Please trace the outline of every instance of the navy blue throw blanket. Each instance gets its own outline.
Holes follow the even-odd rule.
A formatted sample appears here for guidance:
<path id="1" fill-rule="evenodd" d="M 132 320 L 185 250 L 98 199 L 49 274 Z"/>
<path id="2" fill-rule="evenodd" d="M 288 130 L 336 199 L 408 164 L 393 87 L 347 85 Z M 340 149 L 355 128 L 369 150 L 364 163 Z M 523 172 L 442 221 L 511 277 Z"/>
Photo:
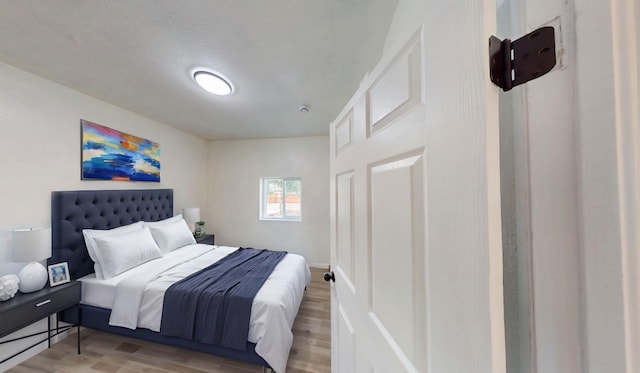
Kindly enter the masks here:
<path id="1" fill-rule="evenodd" d="M 204 343 L 220 345 L 238 350 L 246 350 L 252 304 L 255 296 L 275 267 L 287 253 L 249 248 L 241 248 L 210 266 L 193 274 L 170 286 L 166 291 L 164 298 L 160 333 L 164 335 L 175 336 Z"/>

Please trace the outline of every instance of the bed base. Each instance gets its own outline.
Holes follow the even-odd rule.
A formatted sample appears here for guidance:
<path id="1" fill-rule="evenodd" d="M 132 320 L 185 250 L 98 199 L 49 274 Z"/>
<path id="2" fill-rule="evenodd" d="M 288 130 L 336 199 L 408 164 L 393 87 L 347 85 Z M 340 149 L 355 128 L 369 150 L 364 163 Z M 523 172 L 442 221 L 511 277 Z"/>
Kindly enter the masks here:
<path id="1" fill-rule="evenodd" d="M 131 329 L 120 327 L 115 327 L 108 324 L 111 310 L 85 305 L 79 305 L 64 311 L 61 316 L 61 320 L 68 323 L 79 324 L 84 327 L 143 340 L 187 349 L 242 361 L 263 366 L 263 368 L 271 369 L 268 364 L 255 352 L 255 344 L 248 342 L 246 351 L 235 350 L 215 345 L 201 343 L 194 341 L 176 337 L 166 336 L 148 329 Z M 77 307 L 81 308 L 78 313 Z"/>

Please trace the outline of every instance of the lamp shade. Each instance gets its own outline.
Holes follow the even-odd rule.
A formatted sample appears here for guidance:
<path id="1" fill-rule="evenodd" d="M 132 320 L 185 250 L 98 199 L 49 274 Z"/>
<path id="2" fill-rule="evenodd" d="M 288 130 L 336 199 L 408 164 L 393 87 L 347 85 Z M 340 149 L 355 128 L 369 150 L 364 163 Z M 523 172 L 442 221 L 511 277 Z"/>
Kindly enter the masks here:
<path id="1" fill-rule="evenodd" d="M 50 228 L 28 228 L 24 229 L 17 229 L 12 231 L 12 262 L 27 262 L 43 260 L 51 257 L 51 232 Z"/>
<path id="2" fill-rule="evenodd" d="M 195 222 L 200 221 L 200 208 L 186 208 L 184 209 L 183 210 L 183 216 L 186 222 L 191 226 L 195 223 Z"/>
<path id="3" fill-rule="evenodd" d="M 30 262 L 18 273 L 19 283 L 19 290 L 24 293 L 28 293 L 37 291 L 43 288 L 47 281 L 47 272 L 43 265 L 36 261 L 47 259 L 51 256 L 51 232 L 49 228 L 28 228 L 26 229 L 17 229 L 12 231 L 12 261 L 17 262 Z"/>

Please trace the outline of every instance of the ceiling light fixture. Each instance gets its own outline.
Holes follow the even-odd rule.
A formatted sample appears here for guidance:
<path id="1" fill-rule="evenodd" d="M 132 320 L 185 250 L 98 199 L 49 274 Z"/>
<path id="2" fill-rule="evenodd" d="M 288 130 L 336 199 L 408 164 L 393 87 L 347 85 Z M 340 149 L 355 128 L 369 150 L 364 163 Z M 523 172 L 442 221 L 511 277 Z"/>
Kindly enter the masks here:
<path id="1" fill-rule="evenodd" d="M 228 81 L 216 74 L 206 71 L 198 70 L 193 75 L 194 80 L 204 89 L 209 92 L 214 94 L 223 96 L 228 95 L 232 92 L 232 86 Z"/>

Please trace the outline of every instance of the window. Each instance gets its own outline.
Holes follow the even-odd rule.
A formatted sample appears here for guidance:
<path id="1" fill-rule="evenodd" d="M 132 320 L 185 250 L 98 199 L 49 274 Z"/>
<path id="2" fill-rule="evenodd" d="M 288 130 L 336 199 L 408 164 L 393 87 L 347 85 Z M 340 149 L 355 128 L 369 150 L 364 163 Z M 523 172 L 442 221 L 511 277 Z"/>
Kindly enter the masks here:
<path id="1" fill-rule="evenodd" d="M 301 178 L 261 178 L 260 220 L 276 220 L 297 221 L 301 220 Z"/>

